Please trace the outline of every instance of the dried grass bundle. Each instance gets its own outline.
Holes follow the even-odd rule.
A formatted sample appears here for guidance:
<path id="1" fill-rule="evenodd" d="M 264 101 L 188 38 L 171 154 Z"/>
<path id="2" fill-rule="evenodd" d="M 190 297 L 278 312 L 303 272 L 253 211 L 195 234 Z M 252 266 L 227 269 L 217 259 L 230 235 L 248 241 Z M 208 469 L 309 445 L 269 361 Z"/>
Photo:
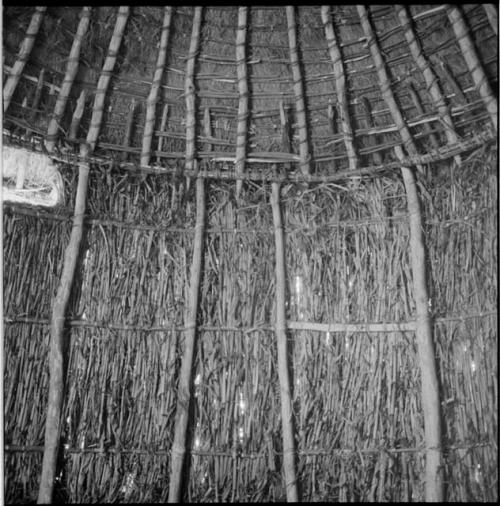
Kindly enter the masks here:
<path id="1" fill-rule="evenodd" d="M 53 161 L 46 155 L 28 150 L 4 146 L 2 153 L 2 166 L 3 176 L 2 181 L 3 199 L 7 202 L 30 204 L 36 206 L 53 207 L 64 204 L 64 186 L 62 177 Z"/>

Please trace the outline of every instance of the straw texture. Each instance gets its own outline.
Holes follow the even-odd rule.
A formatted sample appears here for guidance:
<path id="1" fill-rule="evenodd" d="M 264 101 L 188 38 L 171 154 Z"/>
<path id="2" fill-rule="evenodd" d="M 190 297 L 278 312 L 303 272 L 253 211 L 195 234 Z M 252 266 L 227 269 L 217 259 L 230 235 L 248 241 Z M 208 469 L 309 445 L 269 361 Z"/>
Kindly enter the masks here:
<path id="1" fill-rule="evenodd" d="M 56 141 L 50 156 L 61 176 L 65 199 L 52 209 L 3 202 L 5 465 L 5 498 L 8 503 L 36 502 L 41 484 L 43 454 L 50 450 L 43 437 L 56 426 L 46 422 L 54 409 L 51 367 L 51 307 L 61 279 L 77 201 L 78 164 L 88 163 L 87 206 L 79 218 L 84 231 L 62 320 L 64 327 L 62 390 L 52 496 L 54 502 L 189 502 L 340 501 L 420 501 L 439 496 L 442 478 L 444 501 L 497 501 L 498 366 L 497 362 L 498 164 L 495 126 L 474 72 L 479 66 L 492 91 L 498 85 L 497 38 L 491 9 L 471 4 L 457 8 L 468 30 L 458 38 L 448 5 L 358 6 L 175 6 L 93 7 L 56 139 L 46 136 L 65 82 L 82 8 L 53 6 L 46 11 L 4 116 L 3 144 L 38 154 L 49 140 Z M 4 7 L 4 78 L 12 71 L 33 17 L 33 7 Z M 430 434 L 426 387 L 430 378 L 421 344 L 430 334 L 441 423 L 439 439 Z M 401 166 L 416 174 L 408 199 Z M 84 159 L 79 151 L 88 138 L 96 148 Z M 472 66 L 461 39 L 473 46 L 476 60 Z M 417 274 L 426 279 L 426 294 L 414 284 Z M 424 249 L 425 265 L 415 266 L 414 255 Z M 420 220 L 410 204 L 419 198 Z"/>

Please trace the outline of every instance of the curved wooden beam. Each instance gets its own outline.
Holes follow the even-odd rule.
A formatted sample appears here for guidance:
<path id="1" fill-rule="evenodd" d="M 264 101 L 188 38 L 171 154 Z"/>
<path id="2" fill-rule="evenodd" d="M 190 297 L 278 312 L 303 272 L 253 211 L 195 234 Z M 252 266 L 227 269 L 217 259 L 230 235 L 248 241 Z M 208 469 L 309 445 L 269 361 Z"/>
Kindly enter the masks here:
<path id="1" fill-rule="evenodd" d="M 391 87 L 390 80 L 380 48 L 376 36 L 375 31 L 369 18 L 367 8 L 363 5 L 357 5 L 357 9 L 363 30 L 366 37 L 368 46 L 377 71 L 382 95 L 388 107 L 407 151 L 410 156 L 416 156 L 418 153 L 413 137 L 409 129 L 398 105 Z M 419 171 L 423 172 L 423 168 L 420 166 Z"/>
<path id="2" fill-rule="evenodd" d="M 47 131 L 45 145 L 48 152 L 51 153 L 55 146 L 57 139 L 57 135 L 71 89 L 78 70 L 80 53 L 84 36 L 88 29 L 90 21 L 91 7 L 83 7 L 80 16 L 80 20 L 70 53 L 67 64 L 66 72 L 58 96 L 54 109 L 53 115 L 49 123 Z"/>
<path id="3" fill-rule="evenodd" d="M 108 49 L 108 53 L 101 72 L 96 89 L 92 115 L 89 130 L 87 136 L 87 142 L 91 150 L 94 152 L 101 126 L 104 109 L 104 103 L 107 91 L 123 37 L 130 10 L 129 6 L 122 6 L 119 9 L 113 34 Z"/>
<path id="4" fill-rule="evenodd" d="M 290 54 L 290 58 L 293 80 L 293 87 L 295 96 L 297 120 L 299 132 L 299 152 L 301 161 L 300 166 L 302 173 L 307 175 L 311 173 L 310 162 L 310 158 L 308 134 L 303 83 L 302 73 L 300 69 L 297 40 L 295 14 L 295 6 L 286 6 L 286 12 L 288 28 L 288 34 Z"/>
<path id="5" fill-rule="evenodd" d="M 35 40 L 43 20 L 46 7 L 36 7 L 26 34 L 20 47 L 18 57 L 3 88 L 3 111 L 6 112 L 10 104 L 13 95 L 19 81 L 24 68 L 34 45 Z"/>
<path id="6" fill-rule="evenodd" d="M 166 60 L 172 15 L 172 7 L 167 5 L 164 9 L 164 15 L 160 42 L 160 46 L 157 59 L 155 71 L 149 95 L 147 101 L 147 106 L 140 162 L 141 166 L 149 165 L 151 154 L 151 147 L 155 124 L 156 108 L 163 74 Z"/>
<path id="7" fill-rule="evenodd" d="M 440 87 L 438 78 L 424 54 L 411 22 L 406 6 L 402 5 L 396 5 L 395 8 L 413 58 L 417 66 L 422 73 L 430 96 L 437 108 L 441 123 L 444 128 L 444 132 L 448 143 L 453 144 L 459 142 L 459 137 L 456 132 L 449 108 Z M 461 163 L 461 157 L 456 155 L 455 161 L 459 166 Z"/>
<path id="8" fill-rule="evenodd" d="M 474 81 L 475 86 L 481 97 L 489 114 L 496 132 L 498 132 L 498 102 L 494 95 L 471 38 L 467 27 L 463 17 L 459 9 L 453 5 L 448 5 L 446 10 L 451 24 L 460 47 L 465 61 Z"/>
<path id="9" fill-rule="evenodd" d="M 241 6 L 238 12 L 238 23 L 236 39 L 236 57 L 238 86 L 239 98 L 236 146 L 236 154 L 235 169 L 237 174 L 244 173 L 248 130 L 248 95 L 249 97 L 248 85 L 246 55 L 247 24 L 248 12 L 248 7 Z M 236 199 L 239 195 L 242 187 L 242 181 L 237 179 L 236 186 Z"/>
<path id="10" fill-rule="evenodd" d="M 342 57 L 330 14 L 330 6 L 321 6 L 321 12 L 322 22 L 324 26 L 330 57 L 334 67 L 335 83 L 341 123 L 344 137 L 344 142 L 346 149 L 349 162 L 349 170 L 355 170 L 358 166 L 358 157 L 354 145 L 354 137 L 348 105 L 348 99 L 346 89 L 346 79 Z"/>

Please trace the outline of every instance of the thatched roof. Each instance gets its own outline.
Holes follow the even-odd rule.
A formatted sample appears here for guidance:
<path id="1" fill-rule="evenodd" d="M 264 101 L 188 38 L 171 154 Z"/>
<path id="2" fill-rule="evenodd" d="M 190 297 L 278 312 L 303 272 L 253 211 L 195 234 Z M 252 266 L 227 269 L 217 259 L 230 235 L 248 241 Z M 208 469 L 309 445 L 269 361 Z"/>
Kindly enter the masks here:
<path id="1" fill-rule="evenodd" d="M 362 24 L 356 5 L 349 5 L 321 12 L 321 6 L 296 7 L 291 28 L 283 5 L 249 9 L 243 48 L 248 94 L 248 114 L 239 118 L 238 65 L 236 55 L 238 7 L 220 6 L 203 9 L 199 45 L 194 60 L 196 158 L 206 161 L 224 157 L 235 160 L 238 122 L 246 123 L 246 158 L 290 159 L 293 170 L 299 168 L 301 156 L 299 140 L 303 134 L 310 158 L 311 173 L 329 175 L 349 168 L 343 119 L 347 111 L 357 169 L 394 160 L 391 147 L 403 141 L 408 154 L 417 156 L 446 150 L 451 143 L 460 145 L 477 135 L 489 134 L 496 111 L 497 63 L 497 38 L 487 6 L 466 4 L 457 11 L 461 19 L 452 22 L 452 9 L 443 5 L 413 5 L 401 10 L 387 6 L 374 6 L 367 13 L 368 33 Z M 95 154 L 107 157 L 129 152 L 131 161 L 139 163 L 148 101 L 153 80 L 164 16 L 162 7 L 134 7 L 129 13 L 105 102 L 105 110 Z M 6 125 L 23 125 L 44 137 L 66 69 L 69 54 L 78 25 L 80 9 L 65 7 L 48 8 L 6 115 Z M 151 164 L 168 165 L 174 159 L 185 159 L 186 111 L 185 80 L 191 35 L 193 6 L 173 8 L 168 28 L 160 88 L 154 104 L 154 141 L 151 147 Z M 63 117 L 59 119 L 57 136 L 60 149 L 70 130 L 71 117 L 81 90 L 87 90 L 86 103 L 76 141 L 85 139 L 90 119 L 93 96 L 115 24 L 117 8 L 101 7 L 92 9 L 90 23 L 82 41 L 78 71 Z M 7 7 L 5 14 L 5 55 L 4 72 L 8 73 L 16 60 L 18 49 L 30 22 L 33 8 Z M 389 89 L 412 141 L 407 141 L 382 90 Z M 280 112 L 284 113 L 290 122 L 291 152 L 283 152 Z M 372 51 L 379 51 L 389 82 L 381 83 Z M 291 65 L 289 30 L 296 34 L 297 66 Z M 42 97 L 33 110 L 33 97 L 42 68 Z M 474 54 L 465 52 L 461 44 L 464 38 L 473 45 Z M 305 117 L 301 119 L 296 105 L 303 100 Z M 207 140 L 206 113 L 210 119 L 210 136 Z M 485 81 L 476 82 L 479 68 Z M 345 86 L 338 87 L 339 71 Z M 450 125 L 443 118 L 443 113 L 452 119 Z M 414 46 L 408 45 L 408 37 L 416 41 Z M 131 106 L 135 108 L 128 127 Z M 463 23 L 466 33 L 458 36 Z M 166 121 L 161 125 L 166 106 Z M 161 153 L 156 152 L 161 138 Z"/>
<path id="2" fill-rule="evenodd" d="M 5 365 L 5 496 L 8 503 L 55 499 L 73 502 L 247 501 L 302 500 L 342 501 L 497 500 L 497 190 L 498 12 L 494 4 L 435 5 L 237 6 L 32 7 L 8 5 L 3 9 L 3 136 L 4 190 L 3 214 Z M 27 158 L 51 169 L 52 187 L 33 163 L 26 169 Z M 26 198 L 37 190 L 55 204 Z"/>

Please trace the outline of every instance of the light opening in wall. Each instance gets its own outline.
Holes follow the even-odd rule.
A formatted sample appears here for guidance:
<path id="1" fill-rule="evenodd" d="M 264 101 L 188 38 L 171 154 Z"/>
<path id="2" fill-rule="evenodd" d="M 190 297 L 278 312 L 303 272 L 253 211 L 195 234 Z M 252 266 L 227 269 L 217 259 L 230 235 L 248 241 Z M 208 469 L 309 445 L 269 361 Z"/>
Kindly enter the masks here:
<path id="1" fill-rule="evenodd" d="M 305 289 L 303 277 L 302 275 L 294 275 L 293 287 L 294 287 L 293 301 L 295 308 L 295 316 L 299 321 L 305 319 L 306 308 L 305 305 Z"/>

